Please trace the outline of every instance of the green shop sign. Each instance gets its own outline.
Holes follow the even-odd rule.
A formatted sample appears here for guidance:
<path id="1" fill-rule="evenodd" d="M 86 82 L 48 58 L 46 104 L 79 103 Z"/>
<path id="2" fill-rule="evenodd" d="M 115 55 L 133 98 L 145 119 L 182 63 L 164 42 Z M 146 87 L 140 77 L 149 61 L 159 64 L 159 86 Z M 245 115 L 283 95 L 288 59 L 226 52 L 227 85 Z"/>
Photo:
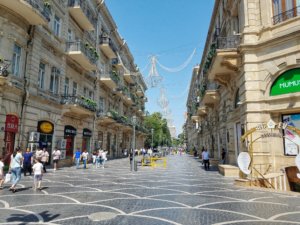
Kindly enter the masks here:
<path id="1" fill-rule="evenodd" d="M 274 96 L 279 95 L 291 93 L 300 92 L 300 68 L 295 68 L 297 69 L 292 69 L 287 71 L 278 77 L 273 84 L 271 88 L 270 95 L 270 96 Z"/>

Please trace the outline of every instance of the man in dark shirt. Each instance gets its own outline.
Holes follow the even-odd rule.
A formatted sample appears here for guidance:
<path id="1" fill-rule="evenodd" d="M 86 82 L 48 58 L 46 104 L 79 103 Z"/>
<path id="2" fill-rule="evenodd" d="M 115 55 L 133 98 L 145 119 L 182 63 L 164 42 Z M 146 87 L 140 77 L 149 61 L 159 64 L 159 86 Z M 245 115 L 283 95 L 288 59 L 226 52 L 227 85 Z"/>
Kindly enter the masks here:
<path id="1" fill-rule="evenodd" d="M 24 160 L 23 161 L 23 166 L 24 176 L 26 176 L 26 174 L 28 171 L 31 177 L 32 169 L 32 159 L 33 153 L 29 151 L 31 150 L 28 148 L 27 148 L 25 153 L 23 155 Z"/>

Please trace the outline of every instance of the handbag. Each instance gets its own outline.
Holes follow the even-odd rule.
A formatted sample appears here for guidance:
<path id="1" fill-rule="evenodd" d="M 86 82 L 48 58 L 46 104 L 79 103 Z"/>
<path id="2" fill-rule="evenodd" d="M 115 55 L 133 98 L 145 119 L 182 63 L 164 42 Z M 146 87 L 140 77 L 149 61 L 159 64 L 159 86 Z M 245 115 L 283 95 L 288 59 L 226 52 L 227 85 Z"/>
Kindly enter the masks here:
<path id="1" fill-rule="evenodd" d="M 12 177 L 11 173 L 7 173 L 5 177 L 4 183 L 6 183 L 10 182 Z"/>

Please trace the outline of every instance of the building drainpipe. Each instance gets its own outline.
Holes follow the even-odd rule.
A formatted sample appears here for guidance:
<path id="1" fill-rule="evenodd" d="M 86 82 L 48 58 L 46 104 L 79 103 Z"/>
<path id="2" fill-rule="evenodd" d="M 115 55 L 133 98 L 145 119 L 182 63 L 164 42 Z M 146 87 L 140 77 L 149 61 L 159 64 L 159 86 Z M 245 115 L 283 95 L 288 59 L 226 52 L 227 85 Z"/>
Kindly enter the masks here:
<path id="1" fill-rule="evenodd" d="M 24 134 L 24 119 L 26 108 L 26 104 L 28 101 L 29 95 L 29 91 L 27 90 L 28 82 L 26 74 L 27 70 L 27 63 L 29 51 L 29 48 L 32 43 L 33 36 L 34 34 L 35 26 L 30 25 L 28 31 L 29 38 L 27 42 L 26 49 L 25 61 L 24 70 L 24 74 L 23 79 L 24 77 L 23 94 L 21 103 L 20 120 L 20 131 L 18 134 L 18 138 L 17 142 L 19 147 L 22 142 L 23 142 Z"/>

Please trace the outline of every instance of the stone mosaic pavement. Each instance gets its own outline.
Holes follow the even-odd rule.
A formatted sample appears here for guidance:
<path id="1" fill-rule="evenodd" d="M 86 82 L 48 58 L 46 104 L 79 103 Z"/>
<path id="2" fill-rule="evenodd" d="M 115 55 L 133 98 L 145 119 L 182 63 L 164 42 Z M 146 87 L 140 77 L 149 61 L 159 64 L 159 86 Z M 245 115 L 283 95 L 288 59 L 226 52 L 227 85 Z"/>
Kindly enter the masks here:
<path id="1" fill-rule="evenodd" d="M 12 193 L 6 188 L 0 191 L 0 224 L 45 224 L 49 225 L 60 224 L 71 225 L 69 224 L 92 225 L 96 224 L 105 225 L 177 225 L 181 224 L 188 225 L 210 224 L 263 225 L 275 224 L 277 225 L 300 224 L 300 196 L 295 194 L 285 194 L 266 191 L 254 190 L 233 186 L 233 180 L 221 176 L 215 171 L 205 171 L 197 160 L 190 156 L 168 156 L 168 165 L 167 169 L 159 168 L 140 167 L 138 172 L 129 172 L 128 159 L 112 160 L 108 162 L 106 168 L 94 168 L 90 165 L 88 169 L 63 168 L 57 171 L 50 170 L 44 177 L 43 191 L 32 191 L 32 177 L 22 177 L 18 192 Z"/>

